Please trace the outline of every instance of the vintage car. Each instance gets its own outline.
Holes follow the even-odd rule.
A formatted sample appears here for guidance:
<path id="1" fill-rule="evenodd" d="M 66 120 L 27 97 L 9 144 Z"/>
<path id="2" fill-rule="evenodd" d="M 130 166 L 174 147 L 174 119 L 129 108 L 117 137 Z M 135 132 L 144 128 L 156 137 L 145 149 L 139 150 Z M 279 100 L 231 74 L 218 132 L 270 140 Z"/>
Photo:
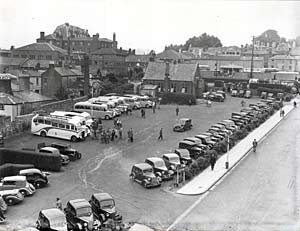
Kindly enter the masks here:
<path id="1" fill-rule="evenodd" d="M 171 180 L 173 177 L 174 172 L 172 170 L 168 170 L 168 169 L 163 159 L 159 157 L 150 157 L 146 159 L 145 162 L 146 163 L 152 166 L 153 169 L 156 176 L 160 177 L 163 180 Z"/>
<path id="2" fill-rule="evenodd" d="M 223 132 L 224 132 L 228 135 L 232 135 L 233 134 L 232 130 L 227 128 L 225 125 L 217 123 L 218 124 L 214 124 L 210 127 L 212 128 L 216 128 Z"/>
<path id="3" fill-rule="evenodd" d="M 225 137 L 220 135 L 218 132 L 211 131 L 207 131 L 207 132 L 200 133 L 203 135 L 209 136 L 211 139 L 213 141 L 217 143 L 223 141 Z"/>
<path id="4" fill-rule="evenodd" d="M 178 132 L 183 132 L 187 130 L 190 130 L 192 127 L 192 120 L 188 118 L 181 118 L 179 121 L 179 123 L 174 125 L 173 130 L 173 131 Z"/>
<path id="5" fill-rule="evenodd" d="M 94 219 L 94 218 L 91 206 L 89 202 L 85 199 L 75 199 L 67 202 L 66 208 L 64 209 L 66 217 L 68 230 L 78 230 L 91 231 L 95 229 L 96 228 L 100 227 L 100 222 L 96 219 Z"/>
<path id="6" fill-rule="evenodd" d="M 52 142 L 51 147 L 56 148 L 58 149 L 61 154 L 68 156 L 71 161 L 79 159 L 81 159 L 82 155 L 81 153 L 76 150 L 72 148 L 70 144 L 57 143 L 53 143 Z"/>
<path id="7" fill-rule="evenodd" d="M 191 158 L 188 150 L 186 149 L 175 149 L 174 152 L 175 153 L 179 156 L 181 163 L 185 165 L 188 165 L 192 163 L 192 159 Z"/>
<path id="8" fill-rule="evenodd" d="M 178 147 L 180 149 L 187 149 L 189 152 L 191 157 L 195 159 L 201 155 L 206 151 L 207 147 L 205 145 L 205 150 L 204 148 L 200 148 L 198 144 L 194 142 L 185 140 L 181 141 L 180 140 Z"/>
<path id="9" fill-rule="evenodd" d="M 202 143 L 208 146 L 209 150 L 210 149 L 217 143 L 213 141 L 212 140 L 210 136 L 208 136 L 201 134 L 197 134 L 199 135 L 195 135 L 195 137 L 201 139 Z"/>
<path id="10" fill-rule="evenodd" d="M 238 97 L 244 97 L 245 91 L 246 90 L 241 90 L 243 89 L 239 90 L 238 95 Z"/>
<path id="11" fill-rule="evenodd" d="M 267 97 L 267 92 L 262 92 L 260 97 L 263 99 L 266 99 Z"/>
<path id="12" fill-rule="evenodd" d="M 252 94 L 251 90 L 246 90 L 244 96 L 246 98 L 251 98 L 252 96 Z"/>
<path id="13" fill-rule="evenodd" d="M 111 195 L 107 193 L 96 193 L 92 195 L 90 200 L 88 201 L 91 205 L 93 214 L 101 223 L 101 224 L 105 223 L 108 219 L 112 219 L 112 220 L 121 222 L 122 220 L 122 216 L 116 211 L 115 202 Z"/>
<path id="14" fill-rule="evenodd" d="M 39 152 L 42 153 L 47 153 L 51 154 L 60 155 L 62 165 L 66 165 L 69 164 L 70 160 L 68 156 L 61 154 L 60 153 L 58 149 L 57 148 L 49 147 L 43 147 L 39 149 Z"/>
<path id="15" fill-rule="evenodd" d="M 19 189 L 21 193 L 25 196 L 29 196 L 34 194 L 36 190 L 34 186 L 27 181 L 25 176 L 9 176 L 3 178 L 0 183 L 0 191 L 16 189 Z"/>
<path id="16" fill-rule="evenodd" d="M 175 153 L 166 153 L 165 155 L 164 153 L 162 157 L 165 162 L 166 165 L 168 169 L 175 171 L 180 168 L 184 167 L 186 165 L 182 164 L 181 164 L 179 155 Z"/>
<path id="17" fill-rule="evenodd" d="M 50 230 L 63 231 L 67 231 L 67 224 L 66 217 L 64 213 L 64 212 L 57 208 L 52 208 L 48 209 L 42 210 L 39 212 L 38 219 L 36 222 L 36 228 L 39 230 Z"/>
<path id="18" fill-rule="evenodd" d="M 233 97 L 237 97 L 238 95 L 238 90 L 234 89 L 231 91 L 231 96 Z"/>
<path id="19" fill-rule="evenodd" d="M 3 198 L 7 205 L 14 205 L 20 203 L 24 200 L 24 196 L 23 195 L 18 189 L 11 189 L 13 190 L 8 190 L 0 191 L 0 194 L 2 198 Z"/>
<path id="20" fill-rule="evenodd" d="M 131 179 L 132 179 L 140 184 L 144 187 L 147 188 L 154 187 L 162 185 L 161 184 L 162 179 L 159 177 L 157 177 L 154 173 L 152 166 L 146 163 L 138 163 L 140 164 L 135 164 L 132 168 L 130 175 Z"/>
<path id="21" fill-rule="evenodd" d="M 224 98 L 225 100 L 226 98 L 226 93 L 223 91 L 219 90 L 215 92 L 218 94 L 221 94 Z"/>
<path id="22" fill-rule="evenodd" d="M 223 95 L 219 93 L 215 93 L 215 92 L 211 94 L 208 96 L 208 98 L 209 100 L 219 102 L 223 102 L 225 99 Z"/>
<path id="23" fill-rule="evenodd" d="M 39 188 L 44 187 L 48 184 L 48 179 L 47 175 L 49 175 L 49 173 L 43 172 L 38 169 L 34 168 L 29 168 L 31 169 L 24 169 L 19 171 L 19 175 L 24 176 L 26 177 L 27 181 L 35 186 L 35 188 Z"/>

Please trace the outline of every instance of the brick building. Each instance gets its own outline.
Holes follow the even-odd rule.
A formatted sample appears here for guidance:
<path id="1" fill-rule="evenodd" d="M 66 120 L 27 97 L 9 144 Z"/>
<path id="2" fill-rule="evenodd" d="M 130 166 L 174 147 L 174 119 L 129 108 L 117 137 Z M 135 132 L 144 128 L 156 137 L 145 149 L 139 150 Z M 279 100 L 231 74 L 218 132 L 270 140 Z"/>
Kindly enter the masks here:
<path id="1" fill-rule="evenodd" d="M 41 83 L 41 94 L 51 98 L 57 98 L 57 94 L 59 90 L 63 89 L 68 92 L 69 96 L 71 95 L 78 96 L 83 96 L 84 94 L 84 80 L 83 73 L 79 70 L 74 68 L 62 67 L 55 67 L 54 64 L 50 64 L 48 69 L 44 72 L 42 73 L 41 78 L 42 82 Z"/>
<path id="2" fill-rule="evenodd" d="M 143 85 L 148 85 L 157 86 L 159 92 L 173 92 L 186 93 L 196 95 L 198 95 L 197 90 L 198 86 L 197 86 L 200 76 L 200 70 L 198 65 L 193 63 L 176 63 L 150 62 L 146 70 L 145 75 L 143 79 Z"/>

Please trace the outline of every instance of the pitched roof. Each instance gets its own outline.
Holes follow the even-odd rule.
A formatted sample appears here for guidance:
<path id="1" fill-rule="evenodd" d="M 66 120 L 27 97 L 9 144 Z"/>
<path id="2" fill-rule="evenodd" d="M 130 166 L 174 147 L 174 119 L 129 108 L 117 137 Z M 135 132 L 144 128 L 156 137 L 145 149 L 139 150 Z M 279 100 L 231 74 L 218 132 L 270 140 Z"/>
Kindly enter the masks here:
<path id="1" fill-rule="evenodd" d="M 24 58 L 20 58 L 4 57 L 0 57 L 0 65 L 16 66 L 17 66 L 23 63 L 26 59 Z"/>
<path id="2" fill-rule="evenodd" d="M 52 99 L 43 95 L 30 91 L 29 92 L 25 91 L 15 91 L 17 92 L 13 92 L 14 96 L 25 102 L 31 103 L 38 102 L 48 101 L 52 100 Z"/>
<path id="3" fill-rule="evenodd" d="M 83 76 L 83 74 L 80 70 L 72 68 L 73 69 L 62 67 L 56 67 L 54 68 L 56 72 L 57 72 L 62 76 Z"/>
<path id="4" fill-rule="evenodd" d="M 26 77 L 40 77 L 41 75 L 42 74 L 38 71 L 32 70 L 25 70 L 15 69 L 13 70 L 9 70 L 9 73 L 16 76 L 21 77 L 19 76 Z"/>
<path id="5" fill-rule="evenodd" d="M 164 50 L 164 51 L 156 55 L 156 57 L 160 59 L 175 60 L 189 59 L 191 58 L 187 56 L 174 50 L 170 49 L 166 50 Z"/>
<path id="6" fill-rule="evenodd" d="M 113 48 L 103 48 L 99 49 L 90 53 L 93 55 L 113 55 L 111 54 L 116 55 L 127 55 L 127 51 Z"/>
<path id="7" fill-rule="evenodd" d="M 0 92 L 0 104 L 7 105 L 11 105 L 22 104 L 23 102 L 23 101 L 16 97 L 15 97 L 12 95 L 6 93 Z"/>
<path id="8" fill-rule="evenodd" d="M 50 35 L 46 35 L 45 38 L 45 39 L 58 40 L 54 35 L 55 34 L 48 34 Z"/>
<path id="9" fill-rule="evenodd" d="M 125 61 L 128 62 L 136 62 L 147 63 L 149 62 L 149 58 L 152 56 L 149 55 L 130 55 L 126 57 Z"/>
<path id="10" fill-rule="evenodd" d="M 26 59 L 21 65 L 21 67 L 34 68 L 36 67 L 39 62 L 40 68 L 48 68 L 49 64 L 53 62 L 54 61 L 48 60 L 36 60 Z"/>
<path id="11" fill-rule="evenodd" d="M 13 79 L 17 79 L 17 77 L 16 76 L 9 73 L 0 73 L 0 80 L 3 79 L 8 80 L 6 79 L 10 80 Z"/>
<path id="12" fill-rule="evenodd" d="M 54 45 L 49 43 L 38 42 L 36 43 L 31 44 L 15 49 L 17 51 L 39 51 L 43 52 L 50 51 L 55 51 L 60 53 L 64 55 L 67 55 L 67 51 Z"/>
<path id="13" fill-rule="evenodd" d="M 170 79 L 174 81 L 193 81 L 194 79 L 197 68 L 197 64 L 193 63 L 180 63 L 176 64 L 170 63 L 169 76 Z M 160 62 L 149 62 L 148 66 L 147 68 L 143 79 L 146 80 L 163 80 L 165 77 L 166 63 Z"/>

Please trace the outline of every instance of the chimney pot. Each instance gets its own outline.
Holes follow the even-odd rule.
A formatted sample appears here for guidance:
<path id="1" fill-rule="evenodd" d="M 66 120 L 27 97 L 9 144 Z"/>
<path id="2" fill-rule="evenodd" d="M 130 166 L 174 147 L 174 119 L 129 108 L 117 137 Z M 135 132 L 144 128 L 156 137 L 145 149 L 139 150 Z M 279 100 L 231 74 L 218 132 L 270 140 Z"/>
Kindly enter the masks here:
<path id="1" fill-rule="evenodd" d="M 43 40 L 45 39 L 45 32 L 40 32 L 40 39 Z"/>

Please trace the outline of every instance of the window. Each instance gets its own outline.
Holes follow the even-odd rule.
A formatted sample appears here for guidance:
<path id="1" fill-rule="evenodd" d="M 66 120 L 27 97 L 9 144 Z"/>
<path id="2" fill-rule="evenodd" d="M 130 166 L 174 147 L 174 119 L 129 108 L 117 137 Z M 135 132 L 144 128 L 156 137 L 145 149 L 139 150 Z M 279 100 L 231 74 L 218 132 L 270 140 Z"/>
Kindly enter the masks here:
<path id="1" fill-rule="evenodd" d="M 38 60 L 42 60 L 43 59 L 43 55 L 38 55 Z"/>
<path id="2" fill-rule="evenodd" d="M 38 119 L 38 123 L 43 124 L 44 122 L 44 120 L 42 119 Z"/>
<path id="3" fill-rule="evenodd" d="M 63 124 L 59 124 L 59 128 L 65 129 L 65 125 Z"/>
<path id="4" fill-rule="evenodd" d="M 72 46 L 75 46 L 75 42 L 72 42 Z"/>
<path id="5" fill-rule="evenodd" d="M 36 77 L 36 85 L 39 85 L 39 77 Z"/>
<path id="6" fill-rule="evenodd" d="M 289 70 L 292 70 L 292 66 L 289 66 Z"/>
<path id="7" fill-rule="evenodd" d="M 54 127 L 58 127 L 58 123 L 52 122 L 52 126 Z"/>
<path id="8" fill-rule="evenodd" d="M 70 130 L 70 125 L 66 125 L 66 129 Z"/>
<path id="9" fill-rule="evenodd" d="M 4 110 L 4 105 L 2 104 L 0 104 L 0 110 Z"/>
<path id="10" fill-rule="evenodd" d="M 86 44 L 89 46 L 92 44 L 88 43 Z"/>
<path id="11" fill-rule="evenodd" d="M 21 55 L 21 58 L 27 58 L 27 55 Z"/>
<path id="12" fill-rule="evenodd" d="M 35 59 L 35 55 L 30 55 L 30 57 L 29 55 L 30 59 Z"/>
<path id="13" fill-rule="evenodd" d="M 52 55 L 47 55 L 46 58 L 48 60 L 52 60 Z"/>
<path id="14" fill-rule="evenodd" d="M 82 40 L 80 43 L 81 47 L 83 44 Z"/>
<path id="15" fill-rule="evenodd" d="M 73 125 L 71 125 L 71 130 L 75 130 L 75 126 Z"/>
<path id="16" fill-rule="evenodd" d="M 68 43 L 66 42 L 63 44 L 68 45 Z"/>
<path id="17" fill-rule="evenodd" d="M 51 125 L 51 121 L 47 120 L 45 120 L 45 124 L 50 125 Z"/>

